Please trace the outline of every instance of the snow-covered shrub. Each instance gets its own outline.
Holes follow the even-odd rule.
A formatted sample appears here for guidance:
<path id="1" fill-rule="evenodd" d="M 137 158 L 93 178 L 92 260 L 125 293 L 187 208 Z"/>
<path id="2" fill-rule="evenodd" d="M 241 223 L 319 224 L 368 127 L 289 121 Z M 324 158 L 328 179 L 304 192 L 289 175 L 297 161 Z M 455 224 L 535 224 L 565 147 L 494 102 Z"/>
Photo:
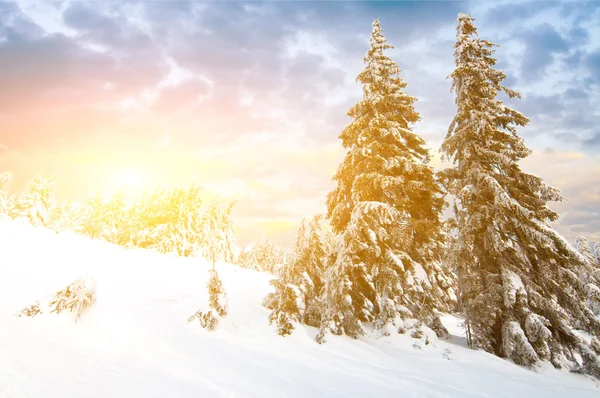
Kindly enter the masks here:
<path id="1" fill-rule="evenodd" d="M 207 286 L 209 295 L 209 307 L 213 309 L 220 317 L 226 316 L 228 304 L 227 299 L 227 294 L 217 273 L 216 270 L 210 270 L 209 272 L 210 274 L 209 281 Z"/>
<path id="2" fill-rule="evenodd" d="M 215 331 L 219 323 L 219 317 L 214 315 L 212 311 L 209 311 L 205 313 L 198 311 L 188 318 L 188 323 L 194 321 L 194 319 L 198 319 L 201 327 L 205 328 L 210 331 Z"/>
<path id="3" fill-rule="evenodd" d="M 60 313 L 64 311 L 69 311 L 75 314 L 75 321 L 76 323 L 84 311 L 92 306 L 96 300 L 96 285 L 93 279 L 89 278 L 87 279 L 78 279 L 56 293 L 45 301 L 46 305 L 42 305 L 40 301 L 36 301 L 33 305 L 27 307 L 18 312 L 15 316 L 22 317 L 32 317 L 46 312 L 53 313 Z"/>
<path id="4" fill-rule="evenodd" d="M 216 330 L 220 320 L 220 318 L 226 316 L 228 308 L 226 292 L 218 276 L 217 272 L 214 269 L 209 271 L 210 275 L 209 280 L 207 284 L 209 296 L 209 306 L 210 310 L 206 312 L 198 311 L 188 318 L 188 323 L 193 321 L 194 319 L 198 319 L 202 327 L 207 329 L 210 331 Z"/>
<path id="5" fill-rule="evenodd" d="M 23 309 L 16 314 L 17 317 L 33 317 L 41 313 L 40 305 L 40 301 L 36 301 L 35 303 Z"/>
<path id="6" fill-rule="evenodd" d="M 96 300 L 96 292 L 95 281 L 91 279 L 78 279 L 63 289 L 57 292 L 49 304 L 50 312 L 60 313 L 67 310 L 71 312 L 75 313 L 75 323 L 79 318 L 84 310 L 92 306 Z"/>

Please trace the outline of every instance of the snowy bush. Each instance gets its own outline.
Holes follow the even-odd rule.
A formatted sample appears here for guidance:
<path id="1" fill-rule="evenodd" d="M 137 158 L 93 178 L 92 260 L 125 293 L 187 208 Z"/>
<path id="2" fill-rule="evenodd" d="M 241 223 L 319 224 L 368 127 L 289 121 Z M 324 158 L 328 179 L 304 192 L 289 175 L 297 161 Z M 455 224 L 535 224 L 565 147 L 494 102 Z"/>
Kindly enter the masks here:
<path id="1" fill-rule="evenodd" d="M 96 292 L 95 281 L 91 279 L 78 279 L 62 290 L 57 292 L 49 304 L 50 312 L 61 313 L 59 312 L 68 311 L 75 313 L 75 323 L 79 318 L 84 310 L 92 306 L 96 300 Z"/>
<path id="2" fill-rule="evenodd" d="M 92 306 L 96 300 L 96 285 L 93 279 L 90 278 L 86 279 L 77 279 L 63 289 L 57 292 L 47 300 L 47 306 L 42 306 L 39 301 L 25 308 L 17 313 L 17 317 L 32 317 L 47 311 L 50 313 L 60 313 L 64 311 L 68 311 L 75 314 L 75 321 L 76 323 L 84 311 Z"/>
<path id="3" fill-rule="evenodd" d="M 214 315 L 212 311 L 209 311 L 205 313 L 198 311 L 187 319 L 188 323 L 192 322 L 196 319 L 198 319 L 201 327 L 205 328 L 210 331 L 215 331 L 219 323 L 219 317 Z"/>
<path id="4" fill-rule="evenodd" d="M 17 317 L 33 317 L 39 314 L 41 314 L 40 303 L 41 302 L 37 301 L 35 303 L 23 309 L 17 313 Z"/>

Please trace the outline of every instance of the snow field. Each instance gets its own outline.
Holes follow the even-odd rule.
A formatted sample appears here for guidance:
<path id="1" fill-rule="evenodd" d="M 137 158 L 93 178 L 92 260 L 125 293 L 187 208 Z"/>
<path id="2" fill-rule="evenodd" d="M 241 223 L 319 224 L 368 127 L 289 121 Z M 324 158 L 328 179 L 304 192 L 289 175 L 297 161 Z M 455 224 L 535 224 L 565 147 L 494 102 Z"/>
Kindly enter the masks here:
<path id="1" fill-rule="evenodd" d="M 438 341 L 431 345 L 414 348 L 415 339 L 401 335 L 380 339 L 366 337 L 358 341 L 345 337 L 331 337 L 321 346 L 313 341 L 317 330 L 297 325 L 291 336 L 282 339 L 267 321 L 268 313 L 261 304 L 269 289 L 269 275 L 222 263 L 216 266 L 229 298 L 229 313 L 214 332 L 202 329 L 197 322 L 187 323 L 187 317 L 196 311 L 208 309 L 207 281 L 209 265 L 199 259 L 175 257 L 138 249 L 127 249 L 69 234 L 60 234 L 12 221 L 1 220 L 0 226 L 0 397 L 90 397 L 319 397 L 599 397 L 599 384 L 587 377 L 557 371 L 549 365 L 533 372 L 486 353 L 463 348 L 464 337 L 455 317 L 448 315 L 442 320 L 454 336 L 450 342 Z M 44 314 L 31 318 L 18 318 L 13 315 L 20 309 L 61 289 L 77 278 L 89 276 L 96 278 L 98 302 L 75 323 L 72 313 Z"/>

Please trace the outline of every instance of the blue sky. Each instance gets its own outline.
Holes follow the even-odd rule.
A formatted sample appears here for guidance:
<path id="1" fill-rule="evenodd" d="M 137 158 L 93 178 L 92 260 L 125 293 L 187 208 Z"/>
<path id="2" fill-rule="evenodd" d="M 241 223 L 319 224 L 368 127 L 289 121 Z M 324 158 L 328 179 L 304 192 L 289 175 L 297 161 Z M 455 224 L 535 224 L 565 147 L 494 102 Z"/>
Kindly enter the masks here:
<path id="1" fill-rule="evenodd" d="M 397 61 L 408 84 L 406 92 L 418 98 L 416 107 L 423 119 L 413 127 L 426 139 L 435 157 L 433 166 L 443 167 L 436 154 L 455 111 L 448 76 L 454 67 L 452 55 L 457 13 L 466 12 L 475 17 L 480 36 L 500 45 L 496 53 L 500 67 L 507 72 L 507 86 L 522 92 L 524 98 L 510 103 L 532 120 L 520 133 L 533 152 L 522 167 L 560 189 L 569 201 L 552 205 L 562 216 L 556 227 L 571 241 L 580 233 L 593 240 L 600 239 L 600 56 L 600 2 L 485 2 L 408 2 L 287 2 L 170 1 L 102 2 L 0 2 L 0 142 L 9 149 L 0 149 L 0 169 L 13 171 L 16 190 L 36 174 L 59 175 L 58 197 L 79 199 L 96 191 L 111 193 L 122 188 L 133 192 L 151 184 L 185 186 L 196 180 L 210 192 L 239 200 L 235 212 L 240 244 L 267 238 L 286 245 L 292 241 L 300 219 L 324 211 L 325 195 L 333 188 L 332 175 L 344 155 L 337 136 L 349 121 L 346 112 L 362 95 L 355 78 L 362 68 L 373 18 L 378 18 L 390 43 L 396 47 L 388 54 Z"/>

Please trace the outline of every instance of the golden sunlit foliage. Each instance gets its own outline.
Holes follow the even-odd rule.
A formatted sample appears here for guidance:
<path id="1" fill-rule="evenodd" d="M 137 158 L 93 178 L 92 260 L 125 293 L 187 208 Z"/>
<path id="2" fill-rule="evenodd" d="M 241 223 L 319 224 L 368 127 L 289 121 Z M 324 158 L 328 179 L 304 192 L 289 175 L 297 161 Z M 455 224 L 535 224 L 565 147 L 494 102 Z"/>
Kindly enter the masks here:
<path id="1" fill-rule="evenodd" d="M 238 256 L 236 264 L 242 267 L 254 270 L 264 271 L 274 274 L 276 273 L 278 268 L 286 263 L 285 252 L 272 243 L 267 241 L 258 241 L 249 249 L 242 250 Z"/>
<path id="2" fill-rule="evenodd" d="M 33 317 L 39 314 L 48 313 L 60 313 L 66 311 L 75 313 L 75 323 L 78 320 L 86 309 L 92 307 L 96 300 L 96 288 L 94 279 L 78 279 L 73 282 L 46 300 L 38 300 L 33 304 L 23 309 L 15 315 L 18 317 Z"/>
<path id="3" fill-rule="evenodd" d="M 21 195 L 11 196 L 7 190 L 10 180 L 10 173 L 0 176 L 0 213 L 13 219 L 25 219 L 35 225 L 52 228 L 57 231 L 70 230 L 97 239 L 102 239 L 121 246 L 152 249 L 164 253 L 174 253 L 181 256 L 189 256 L 202 255 L 209 259 L 232 261 L 234 233 L 231 215 L 234 203 L 221 207 L 216 199 L 205 209 L 201 196 L 203 192 L 201 186 L 193 185 L 186 189 L 178 188 L 172 189 L 160 188 L 148 191 L 127 205 L 121 192 L 107 200 L 98 195 L 89 198 L 79 205 L 68 202 L 57 204 L 52 200 L 55 180 L 46 180 L 39 177 L 33 180 Z"/>

